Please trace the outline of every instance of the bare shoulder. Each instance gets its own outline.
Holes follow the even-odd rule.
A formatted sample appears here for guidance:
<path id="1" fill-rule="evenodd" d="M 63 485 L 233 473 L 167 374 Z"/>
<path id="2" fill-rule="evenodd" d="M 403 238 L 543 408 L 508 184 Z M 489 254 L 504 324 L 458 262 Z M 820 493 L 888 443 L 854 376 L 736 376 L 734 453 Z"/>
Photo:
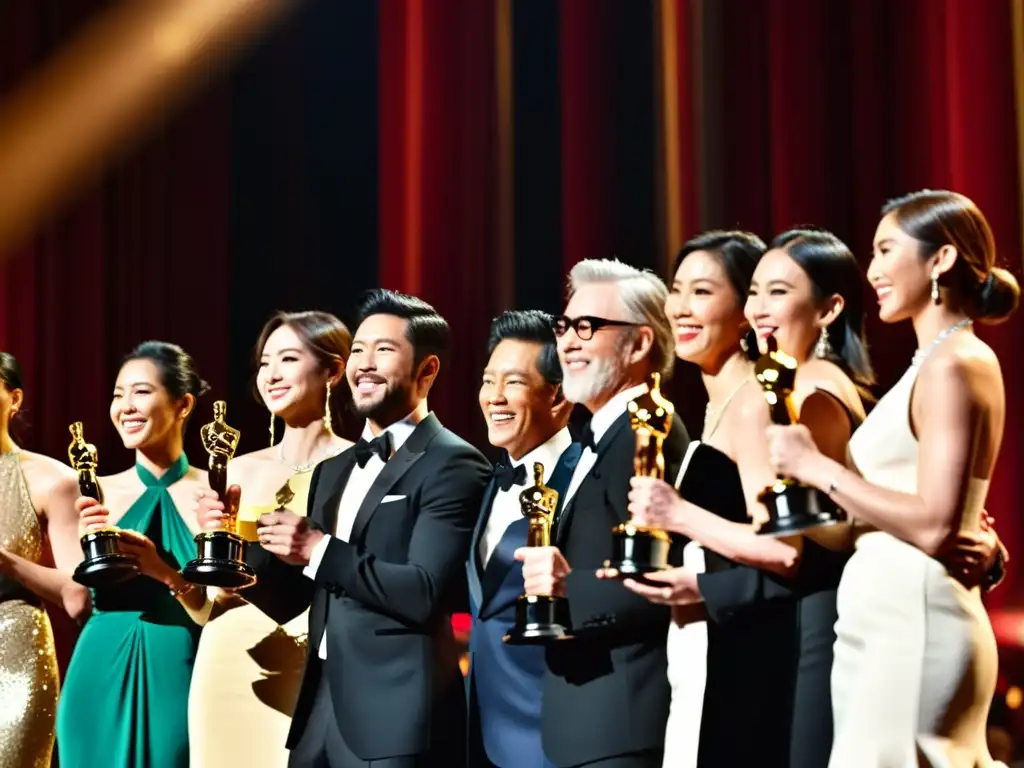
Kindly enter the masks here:
<path id="1" fill-rule="evenodd" d="M 26 451 L 21 452 L 22 469 L 28 483 L 34 490 L 38 489 L 41 493 L 49 493 L 59 482 L 72 483 L 77 483 L 77 475 L 71 467 L 47 455 Z"/>
<path id="2" fill-rule="evenodd" d="M 798 409 L 802 411 L 805 405 L 826 410 L 831 407 L 836 413 L 853 413 L 863 418 L 865 414 L 864 405 L 856 385 L 840 367 L 831 361 L 820 359 L 814 359 L 802 365 L 797 373 L 797 389 L 794 395 Z M 828 395 L 815 397 L 815 393 L 825 392 Z M 830 405 L 827 400 L 833 400 Z"/>
<path id="3" fill-rule="evenodd" d="M 756 381 L 751 381 L 739 391 L 735 397 L 735 407 L 728 410 L 725 418 L 727 422 L 736 423 L 744 422 L 750 425 L 742 429 L 754 428 L 761 429 L 770 423 L 770 413 L 763 391 Z"/>
<path id="4" fill-rule="evenodd" d="M 972 389 L 989 387 L 997 383 L 1001 388 L 1002 374 L 998 359 L 990 346 L 972 334 L 960 334 L 956 339 L 938 349 L 923 362 L 918 377 L 918 388 L 947 387 L 947 386 L 960 387 L 966 386 Z"/>
<path id="5" fill-rule="evenodd" d="M 268 447 L 239 456 L 231 460 L 228 465 L 228 474 L 231 483 L 244 486 L 249 484 L 253 478 L 263 474 L 268 467 L 277 463 L 275 448 Z"/>

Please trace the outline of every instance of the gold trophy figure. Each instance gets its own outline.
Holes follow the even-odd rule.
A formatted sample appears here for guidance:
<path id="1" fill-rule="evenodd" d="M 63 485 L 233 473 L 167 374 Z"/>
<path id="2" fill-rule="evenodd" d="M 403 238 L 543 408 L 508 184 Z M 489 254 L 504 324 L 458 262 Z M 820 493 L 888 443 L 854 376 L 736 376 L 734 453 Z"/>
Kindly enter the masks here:
<path id="1" fill-rule="evenodd" d="M 119 545 L 119 530 L 112 525 L 102 529 L 86 533 L 80 540 L 84 558 L 74 572 L 73 580 L 90 588 L 105 587 L 125 581 L 139 574 L 140 570 L 135 557 L 121 552 Z M 69 428 L 73 439 L 67 452 L 72 468 L 77 472 L 80 494 L 103 503 L 103 495 L 97 479 L 98 451 L 94 445 L 85 442 L 82 422 L 74 422 Z"/>
<path id="2" fill-rule="evenodd" d="M 768 509 L 769 519 L 757 530 L 758 534 L 779 537 L 795 535 L 817 528 L 844 522 L 847 516 L 824 493 L 789 479 L 778 478 L 776 482 L 759 493 L 758 500 Z M 798 423 L 798 416 L 792 400 L 797 368 L 796 360 L 778 349 L 777 340 L 772 336 L 767 338 L 767 352 L 761 356 L 755 365 L 755 376 L 761 386 L 770 410 L 771 418 L 775 424 L 788 425 Z"/>
<path id="3" fill-rule="evenodd" d="M 516 601 L 516 623 L 503 638 L 503 642 L 514 645 L 537 644 L 570 636 L 568 608 L 565 598 L 548 595 L 529 595 L 523 594 Z M 543 476 L 544 469 L 542 463 L 533 463 L 534 485 L 522 491 L 519 496 L 522 513 L 529 521 L 527 547 L 550 547 L 550 533 L 559 498 L 558 491 L 544 485 Z"/>
<path id="4" fill-rule="evenodd" d="M 201 428 L 200 437 L 209 456 L 209 485 L 226 505 L 228 519 L 225 527 L 220 530 L 200 533 L 194 538 L 197 545 L 197 556 L 183 568 L 182 574 L 190 582 L 198 585 L 225 588 L 239 588 L 249 586 L 256 581 L 255 571 L 244 561 L 246 541 L 237 531 L 237 510 L 226 503 L 227 479 L 227 465 L 237 449 L 241 433 L 226 423 L 226 402 L 217 400 L 214 404 L 214 420 Z"/>
<path id="5" fill-rule="evenodd" d="M 671 429 L 674 415 L 674 405 L 661 394 L 659 373 L 653 373 L 649 391 L 628 403 L 631 427 L 635 433 L 636 447 L 634 458 L 634 476 L 664 479 L 665 471 L 663 444 Z M 628 522 L 613 528 L 613 557 L 604 563 L 606 568 L 615 568 L 620 577 L 641 577 L 645 574 L 670 568 L 669 557 L 671 537 L 663 530 Z"/>

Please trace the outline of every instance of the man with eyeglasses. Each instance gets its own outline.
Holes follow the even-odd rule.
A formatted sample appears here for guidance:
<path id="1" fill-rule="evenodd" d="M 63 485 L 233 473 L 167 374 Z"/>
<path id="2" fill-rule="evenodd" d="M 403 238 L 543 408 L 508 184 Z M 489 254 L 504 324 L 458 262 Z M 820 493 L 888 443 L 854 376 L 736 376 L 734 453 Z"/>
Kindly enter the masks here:
<path id="1" fill-rule="evenodd" d="M 672 330 L 663 309 L 668 290 L 655 275 L 612 260 L 580 261 L 570 273 L 570 297 L 564 316 L 554 321 L 566 399 L 585 406 L 593 416 L 580 438 L 582 453 L 560 505 L 551 547 L 520 549 L 526 594 L 552 594 L 567 597 L 574 636 L 547 647 L 542 722 L 545 755 L 557 766 L 599 766 L 603 768 L 661 768 L 670 694 L 667 678 L 666 641 L 670 613 L 625 589 L 618 581 L 598 580 L 594 574 L 611 553 L 611 529 L 628 519 L 627 504 L 636 443 L 626 411 L 629 401 L 645 393 L 651 372 L 670 375 L 674 361 Z M 675 478 L 689 440 L 677 416 L 664 448 L 667 478 Z"/>

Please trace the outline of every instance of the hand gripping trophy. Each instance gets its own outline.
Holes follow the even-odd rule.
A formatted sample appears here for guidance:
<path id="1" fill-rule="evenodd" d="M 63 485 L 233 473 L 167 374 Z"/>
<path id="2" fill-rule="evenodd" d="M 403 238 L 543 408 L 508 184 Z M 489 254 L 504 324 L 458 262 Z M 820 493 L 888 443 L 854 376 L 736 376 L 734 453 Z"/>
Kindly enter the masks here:
<path id="1" fill-rule="evenodd" d="M 788 479 L 778 478 L 776 482 L 759 493 L 758 499 L 768 510 L 769 518 L 756 532 L 761 535 L 778 536 L 790 536 L 821 527 L 834 525 L 846 521 L 846 515 L 823 492 Z M 796 360 L 778 349 L 777 340 L 772 336 L 767 339 L 767 352 L 755 363 L 755 377 L 761 386 L 774 424 L 787 425 L 797 423 L 798 417 L 791 397 L 794 390 L 797 366 Z"/>
<path id="2" fill-rule="evenodd" d="M 514 645 L 535 644 L 566 638 L 570 634 L 567 602 L 565 598 L 549 595 L 524 595 L 516 600 L 516 623 L 503 638 L 504 642 Z M 559 498 L 558 491 L 544 485 L 543 478 L 544 469 L 542 463 L 533 463 L 534 485 L 522 491 L 519 496 L 522 513 L 528 520 L 527 547 L 550 547 L 550 533 Z"/>
<path id="3" fill-rule="evenodd" d="M 80 584 L 92 588 L 103 587 L 122 582 L 138 575 L 140 571 L 135 557 L 121 552 L 119 545 L 119 530 L 114 526 L 108 526 L 102 529 L 86 533 L 80 540 L 84 558 L 73 573 L 73 579 Z M 68 452 L 71 465 L 78 475 L 78 482 L 81 495 L 103 502 L 103 498 L 96 474 L 98 463 L 98 451 L 94 445 L 85 442 L 82 422 L 75 422 L 69 426 L 72 437 Z"/>
<path id="4" fill-rule="evenodd" d="M 199 533 L 195 538 L 197 546 L 197 557 L 186 565 L 181 574 L 190 582 L 204 586 L 234 589 L 249 586 L 256 581 L 255 571 L 245 561 L 246 540 L 237 532 L 237 509 L 233 509 L 226 501 L 228 461 L 234 456 L 240 437 L 240 432 L 226 423 L 226 402 L 217 400 L 214 404 L 214 420 L 202 427 L 200 433 L 203 444 L 209 456 L 209 485 L 226 504 L 228 520 L 224 528 L 216 531 Z"/>
<path id="5" fill-rule="evenodd" d="M 665 467 L 663 444 L 671 429 L 674 415 L 674 405 L 661 394 L 659 373 L 653 373 L 649 391 L 628 403 L 629 421 L 637 439 L 634 459 L 634 476 L 664 479 Z M 630 521 L 613 528 L 613 557 L 605 563 L 605 567 L 615 569 L 620 578 L 640 578 L 646 573 L 664 570 L 670 567 L 669 558 L 671 538 L 666 531 L 648 526 L 641 526 Z"/>

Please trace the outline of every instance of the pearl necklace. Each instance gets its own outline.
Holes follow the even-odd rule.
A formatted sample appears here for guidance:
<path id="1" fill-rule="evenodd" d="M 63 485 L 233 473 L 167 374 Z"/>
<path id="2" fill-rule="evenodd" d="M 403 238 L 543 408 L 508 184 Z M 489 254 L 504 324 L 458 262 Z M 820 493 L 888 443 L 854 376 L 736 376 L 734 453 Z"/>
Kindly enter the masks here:
<path id="1" fill-rule="evenodd" d="M 283 442 L 278 444 L 277 457 L 280 462 L 298 474 L 306 473 L 314 469 L 317 464 L 338 455 L 343 449 L 343 447 L 339 447 L 321 458 L 313 460 L 305 464 L 295 465 L 285 460 L 283 453 Z"/>
<path id="2" fill-rule="evenodd" d="M 926 347 L 915 351 L 910 367 L 917 367 L 923 362 L 940 343 L 953 334 L 961 330 L 971 327 L 974 322 L 968 318 L 965 318 L 939 333 L 933 341 Z"/>
<path id="3" fill-rule="evenodd" d="M 702 440 L 708 439 L 714 432 L 717 428 L 726 408 L 738 392 L 748 383 L 749 379 L 744 379 L 724 400 L 720 406 L 713 407 L 710 402 L 706 405 L 704 427 L 702 433 Z"/>

